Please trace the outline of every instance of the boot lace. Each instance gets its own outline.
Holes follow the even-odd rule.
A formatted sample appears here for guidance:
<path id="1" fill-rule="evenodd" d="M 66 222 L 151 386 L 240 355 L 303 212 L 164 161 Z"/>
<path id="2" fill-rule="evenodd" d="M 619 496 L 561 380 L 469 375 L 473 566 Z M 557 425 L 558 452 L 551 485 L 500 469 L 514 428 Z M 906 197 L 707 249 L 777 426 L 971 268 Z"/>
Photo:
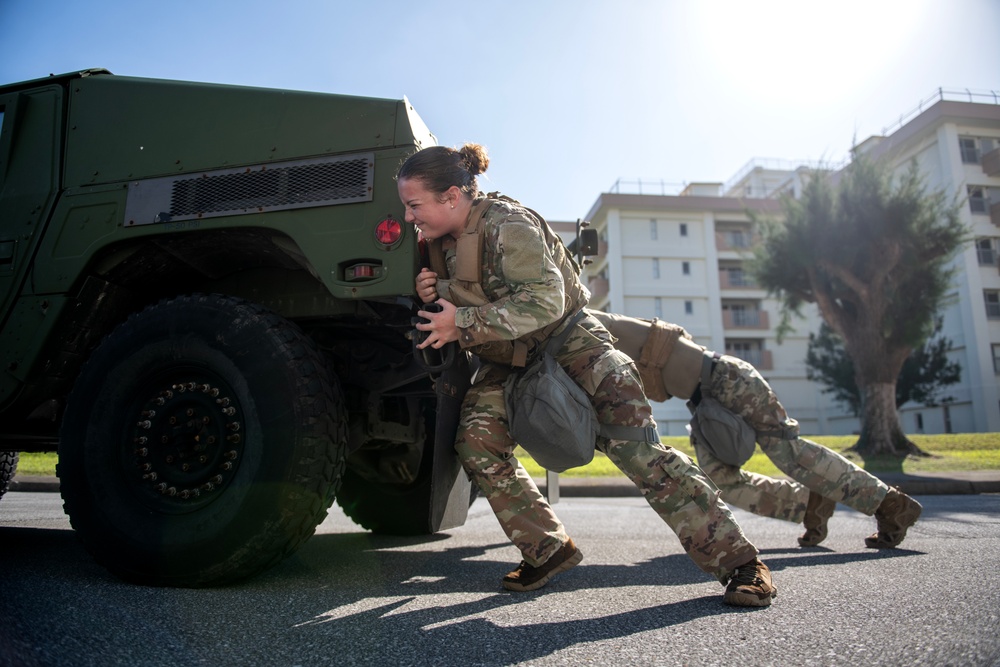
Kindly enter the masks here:
<path id="1" fill-rule="evenodd" d="M 758 575 L 757 561 L 755 560 L 737 568 L 730 580 L 730 585 L 743 586 L 752 586 L 756 584 L 763 583 L 763 581 Z"/>

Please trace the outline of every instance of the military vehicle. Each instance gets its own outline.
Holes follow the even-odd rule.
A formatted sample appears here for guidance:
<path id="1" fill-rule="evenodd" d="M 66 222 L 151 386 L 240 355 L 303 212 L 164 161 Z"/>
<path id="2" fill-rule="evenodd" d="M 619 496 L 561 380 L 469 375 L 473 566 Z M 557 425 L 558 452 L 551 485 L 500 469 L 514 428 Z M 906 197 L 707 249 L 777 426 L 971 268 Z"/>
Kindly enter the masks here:
<path id="1" fill-rule="evenodd" d="M 5 489 L 22 451 L 58 451 L 57 471 L 65 510 L 83 543 L 96 560 L 126 580 L 153 585 L 196 587 L 221 584 L 252 575 L 288 556 L 311 535 L 334 501 L 362 527 L 391 534 L 427 534 L 463 524 L 472 493 L 453 450 L 458 405 L 467 386 L 468 361 L 462 354 L 436 355 L 414 350 L 414 278 L 421 261 L 415 230 L 405 223 L 393 176 L 405 157 L 436 141 L 408 101 L 118 76 L 100 68 L 0 86 L 0 474 Z"/>

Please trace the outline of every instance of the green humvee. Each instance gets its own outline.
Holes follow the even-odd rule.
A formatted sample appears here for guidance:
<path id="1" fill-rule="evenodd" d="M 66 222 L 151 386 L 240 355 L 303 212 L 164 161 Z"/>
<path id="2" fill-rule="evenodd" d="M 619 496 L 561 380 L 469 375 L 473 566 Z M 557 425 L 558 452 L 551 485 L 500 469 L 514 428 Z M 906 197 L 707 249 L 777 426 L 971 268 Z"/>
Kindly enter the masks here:
<path id="1" fill-rule="evenodd" d="M 0 471 L 5 489 L 21 451 L 58 451 L 61 492 L 72 525 L 94 558 L 126 580 L 156 585 L 205 586 L 246 577 L 280 561 L 310 537 L 334 500 L 364 528 L 392 534 L 425 534 L 464 524 L 472 492 L 453 451 L 458 406 L 468 383 L 468 360 L 461 355 L 433 356 L 413 349 L 414 278 L 421 261 L 415 232 L 404 220 L 393 177 L 405 157 L 435 140 L 408 102 L 317 93 L 123 77 L 95 69 L 0 86 Z"/>

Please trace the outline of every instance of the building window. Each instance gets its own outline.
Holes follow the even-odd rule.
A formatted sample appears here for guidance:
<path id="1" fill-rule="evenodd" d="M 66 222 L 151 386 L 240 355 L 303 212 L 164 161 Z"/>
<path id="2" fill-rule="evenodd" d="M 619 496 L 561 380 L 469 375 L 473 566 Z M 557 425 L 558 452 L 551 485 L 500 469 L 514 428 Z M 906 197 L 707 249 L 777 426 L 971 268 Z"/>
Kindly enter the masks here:
<path id="1" fill-rule="evenodd" d="M 741 230 L 724 230 L 720 232 L 724 245 L 724 249 L 739 249 L 750 248 L 752 240 L 750 232 Z"/>
<path id="2" fill-rule="evenodd" d="M 1000 374 L 1000 344 L 992 344 L 992 348 L 993 364 L 995 374 Z"/>
<path id="3" fill-rule="evenodd" d="M 985 290 L 984 295 L 986 310 L 986 314 L 989 319 L 995 319 L 1000 318 L 1000 291 L 996 290 Z"/>
<path id="4" fill-rule="evenodd" d="M 980 161 L 980 153 L 977 139 L 972 137 L 960 137 L 959 140 L 962 162 L 969 164 L 978 164 Z"/>
<path id="5" fill-rule="evenodd" d="M 682 264 L 682 274 L 686 276 L 690 276 L 690 262 L 688 261 L 683 261 Z"/>
<path id="6" fill-rule="evenodd" d="M 723 269 L 727 272 L 728 285 L 731 287 L 754 287 L 755 284 L 751 276 L 745 272 L 741 266 L 738 267 L 730 266 Z"/>
<path id="7" fill-rule="evenodd" d="M 737 357 L 753 365 L 759 369 L 764 367 L 765 356 L 765 351 L 759 341 L 739 341 L 727 340 L 725 343 L 725 353 L 731 356 Z"/>
<path id="8" fill-rule="evenodd" d="M 924 428 L 924 422 L 922 413 L 915 413 L 916 423 L 916 431 L 923 434 Z"/>
<path id="9" fill-rule="evenodd" d="M 663 316 L 662 299 L 659 297 L 654 297 L 654 317 L 658 318 L 662 318 Z"/>
<path id="10" fill-rule="evenodd" d="M 684 237 L 688 236 L 688 227 L 687 223 L 680 223 L 679 228 L 680 236 Z"/>
<path id="11" fill-rule="evenodd" d="M 658 240 L 658 234 L 657 219 L 650 219 L 650 236 L 651 240 Z"/>
<path id="12" fill-rule="evenodd" d="M 949 406 L 945 405 L 943 408 L 944 423 L 944 427 L 945 433 L 953 433 L 953 429 L 951 417 L 950 410 Z"/>
<path id="13" fill-rule="evenodd" d="M 984 214 L 988 213 L 989 203 L 984 188 L 980 186 L 968 186 L 968 199 L 971 213 L 977 213 Z"/>
<path id="14" fill-rule="evenodd" d="M 993 266 L 997 264 L 996 240 L 991 238 L 981 238 L 976 240 L 977 257 L 979 265 Z"/>
<path id="15" fill-rule="evenodd" d="M 693 313 L 693 302 L 689 300 L 686 300 L 684 306 L 686 315 L 692 315 Z"/>
<path id="16" fill-rule="evenodd" d="M 653 279 L 660 279 L 660 265 L 659 258 L 652 258 L 652 275 Z"/>

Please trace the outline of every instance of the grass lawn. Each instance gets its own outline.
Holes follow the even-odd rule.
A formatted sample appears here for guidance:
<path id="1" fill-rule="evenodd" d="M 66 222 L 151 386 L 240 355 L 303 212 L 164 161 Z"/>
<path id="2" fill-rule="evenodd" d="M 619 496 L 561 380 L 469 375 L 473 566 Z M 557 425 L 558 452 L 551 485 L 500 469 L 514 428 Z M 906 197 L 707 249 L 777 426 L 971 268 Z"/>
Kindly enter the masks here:
<path id="1" fill-rule="evenodd" d="M 927 457 L 909 457 L 902 461 L 901 471 L 907 473 L 985 470 L 1000 470 L 1000 433 L 973 434 L 911 435 L 910 439 L 931 456 Z M 855 454 L 844 452 L 857 441 L 855 436 L 804 436 L 840 453 L 859 466 L 871 472 L 900 471 L 900 463 L 897 459 L 865 461 Z M 618 476 L 622 474 L 603 454 L 598 453 L 589 465 L 564 471 L 561 476 L 574 477 L 589 477 Z M 783 476 L 782 472 L 776 468 L 758 446 L 755 453 L 743 468 L 748 471 L 771 476 Z M 671 436 L 661 438 L 662 442 L 677 449 L 695 459 L 694 452 L 686 436 Z M 518 448 L 515 454 L 530 474 L 535 477 L 543 477 L 545 473 L 522 448 Z"/>
<path id="2" fill-rule="evenodd" d="M 909 457 L 902 462 L 902 471 L 908 473 L 984 470 L 1000 470 L 1000 433 L 972 434 L 914 435 L 909 437 L 931 457 Z M 21 475 L 55 475 L 56 453 L 21 453 L 17 471 Z M 621 476 L 620 471 L 603 455 L 598 453 L 589 465 L 564 472 L 562 476 L 575 477 Z M 781 476 L 781 474 L 759 448 L 745 466 L 746 470 L 770 476 Z M 900 471 L 900 462 L 893 460 L 864 462 L 855 454 L 844 455 L 861 467 L 873 472 Z M 809 438 L 841 453 L 855 442 L 854 436 L 814 436 Z M 517 448 L 516 456 L 532 476 L 543 477 L 545 472 L 524 450 Z M 686 436 L 662 437 L 663 442 L 693 457 L 694 453 Z"/>

